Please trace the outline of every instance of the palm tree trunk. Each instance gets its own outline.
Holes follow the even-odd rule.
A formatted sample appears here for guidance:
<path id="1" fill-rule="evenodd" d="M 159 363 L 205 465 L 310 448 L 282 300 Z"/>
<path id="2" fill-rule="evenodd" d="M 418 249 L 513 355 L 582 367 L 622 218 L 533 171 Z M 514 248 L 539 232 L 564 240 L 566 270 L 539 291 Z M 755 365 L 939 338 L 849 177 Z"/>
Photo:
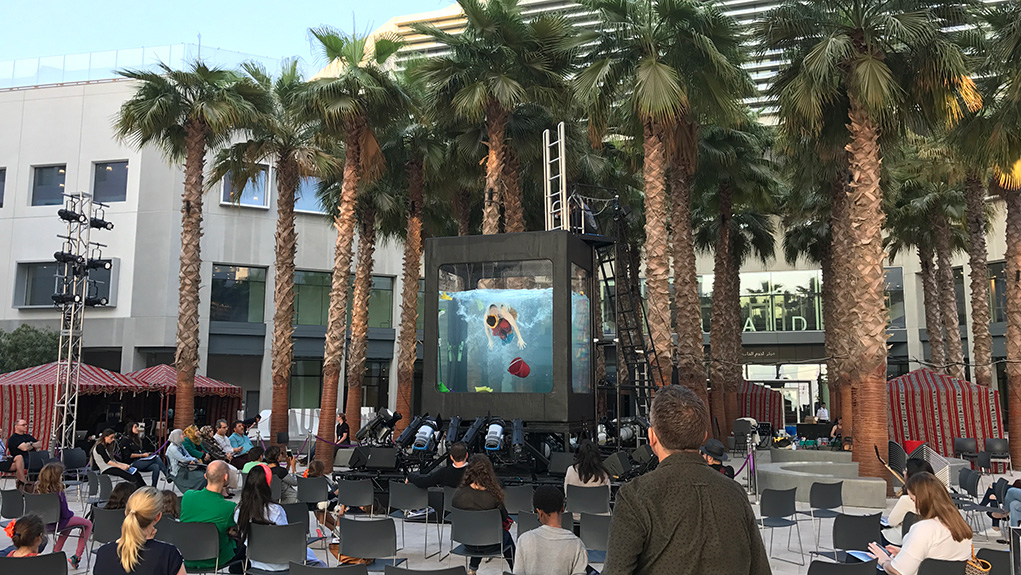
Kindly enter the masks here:
<path id="1" fill-rule="evenodd" d="M 730 434 L 730 415 L 726 410 L 726 393 L 729 387 L 730 363 L 736 361 L 740 354 L 735 355 L 733 348 L 733 332 L 740 334 L 741 326 L 732 324 L 733 316 L 728 309 L 739 294 L 735 294 L 730 270 L 736 263 L 731 252 L 731 222 L 733 215 L 733 191 L 727 183 L 719 187 L 717 197 L 719 206 L 718 231 L 714 260 L 714 276 L 710 326 L 710 359 L 709 374 L 711 391 L 711 416 L 721 424 L 721 434 L 724 438 Z"/>
<path id="2" fill-rule="evenodd" d="M 194 423 L 194 381 L 199 361 L 199 289 L 201 281 L 201 255 L 200 250 L 203 203 L 203 182 L 207 135 L 208 129 L 202 120 L 192 119 L 187 122 L 185 128 L 186 149 L 185 166 L 185 182 L 183 195 L 180 266 L 179 277 L 179 303 L 175 358 L 177 374 L 174 420 L 175 427 L 182 429 Z"/>
<path id="3" fill-rule="evenodd" d="M 412 410 L 412 392 L 414 385 L 414 365 L 416 360 L 418 287 L 420 276 L 420 262 L 423 250 L 422 239 L 422 207 L 424 196 L 423 164 L 420 158 L 414 157 L 407 165 L 409 184 L 408 192 L 409 202 L 403 266 L 401 317 L 398 358 L 398 382 L 396 404 L 396 411 L 404 415 L 397 425 L 397 430 L 402 431 L 410 421 Z"/>
<path id="4" fill-rule="evenodd" d="M 930 349 L 930 362 L 934 371 L 945 373 L 947 364 L 945 348 L 940 300 L 935 267 L 933 261 L 933 249 L 927 244 L 918 246 L 922 284 L 925 318 Z"/>
<path id="5" fill-rule="evenodd" d="M 1021 458 L 1021 442 L 1016 438 L 1021 438 L 1021 284 L 1013 279 L 1006 282 L 1007 327 L 1006 340 L 1006 361 L 1008 401 L 1009 436 L 1016 439 L 1010 442 L 1011 456 Z M 1006 229 L 1006 278 L 1021 278 L 1021 191 L 1006 191 L 1003 195 L 1007 204 Z"/>
<path id="6" fill-rule="evenodd" d="M 454 209 L 454 213 L 456 220 L 458 232 L 458 236 L 463 237 L 470 234 L 470 191 L 466 189 L 462 188 L 457 191 Z"/>
<path id="7" fill-rule="evenodd" d="M 677 129 L 684 132 L 685 136 L 678 136 L 674 146 L 675 156 L 671 164 L 670 178 L 672 209 L 671 218 L 674 289 L 673 308 L 677 338 L 677 366 L 679 383 L 690 388 L 709 405 L 706 387 L 705 356 L 695 261 L 695 256 L 691 220 L 691 184 L 690 177 L 693 172 L 688 145 L 697 145 L 697 138 L 691 125 L 685 124 Z M 668 299 L 662 310 L 666 329 L 670 327 L 670 310 Z M 669 329 L 667 329 L 667 344 L 671 343 Z M 650 225 L 647 218 L 646 229 Z"/>
<path id="8" fill-rule="evenodd" d="M 508 114 L 499 104 L 494 101 L 488 105 L 486 117 L 487 125 L 488 152 L 484 208 L 483 215 L 482 233 L 486 235 L 499 233 L 500 221 L 500 205 L 503 200 L 503 191 L 502 178 L 505 169 L 504 165 L 506 152 L 505 136 Z"/>
<path id="9" fill-rule="evenodd" d="M 947 358 L 948 367 L 947 371 L 950 375 L 959 379 L 964 379 L 964 368 L 963 347 L 960 331 L 960 324 L 954 286 L 954 276 L 951 260 L 952 241 L 950 228 L 946 216 L 938 213 L 934 219 L 934 224 L 936 251 L 938 265 L 937 272 L 940 300 L 940 307 L 946 339 L 948 353 Z"/>
<path id="10" fill-rule="evenodd" d="M 851 181 L 848 207 L 849 219 L 856 249 L 853 254 L 858 280 L 856 303 L 853 312 L 858 319 L 853 324 L 853 341 L 857 344 L 851 358 L 853 365 L 850 381 L 852 386 L 855 416 L 853 460 L 858 463 L 860 476 L 886 478 L 886 470 L 872 454 L 875 447 L 886 460 L 888 452 L 887 338 L 887 315 L 885 301 L 885 284 L 883 236 L 884 213 L 880 176 L 881 161 L 877 125 L 852 97 L 849 131 L 851 139 L 849 144 Z"/>
<path id="11" fill-rule="evenodd" d="M 965 182 L 967 224 L 969 236 L 969 258 L 972 314 L 972 351 L 971 360 L 973 381 L 979 385 L 990 386 L 992 381 L 992 342 L 989 326 L 991 318 L 989 295 L 989 283 L 987 259 L 986 236 L 985 189 L 977 173 L 969 172 Z"/>
<path id="12" fill-rule="evenodd" d="M 740 284 L 740 264 L 732 250 L 732 260 L 728 269 L 730 289 L 730 302 L 725 312 L 731 318 L 726 322 L 734 327 L 725 333 L 726 348 L 730 350 L 730 360 L 726 363 L 725 394 L 725 402 L 726 424 L 724 428 L 724 435 L 729 436 L 732 431 L 734 421 L 742 416 L 740 412 L 738 397 L 740 383 L 744 380 L 743 365 L 742 339 L 743 327 L 741 323 Z"/>
<path id="13" fill-rule="evenodd" d="M 353 293 L 351 317 L 351 339 L 348 352 L 347 375 L 347 398 L 346 413 L 359 412 L 363 402 L 362 395 L 367 349 L 369 302 L 372 284 L 373 258 L 376 240 L 376 209 L 368 201 L 359 209 L 358 218 L 359 229 L 357 261 Z M 357 402 L 351 399 L 357 395 Z"/>
<path id="14" fill-rule="evenodd" d="M 646 121 L 644 131 L 644 179 L 645 205 L 647 314 L 651 341 L 655 351 L 653 364 L 664 377 L 654 384 L 660 387 L 668 383 L 671 364 L 671 327 L 669 281 L 669 259 L 666 227 L 667 217 L 666 194 L 666 150 L 662 129 L 658 123 Z"/>
<path id="15" fill-rule="evenodd" d="M 347 122 L 345 160 L 341 198 L 334 224 L 337 231 L 324 355 L 323 380 L 318 436 L 332 442 L 335 438 L 334 416 L 337 409 L 339 378 L 343 358 L 347 327 L 347 302 L 350 283 L 350 273 L 358 183 L 361 176 L 360 158 L 361 154 L 361 131 L 369 128 L 363 118 L 356 118 Z M 316 458 L 331 468 L 333 459 L 333 445 L 317 440 Z M 360 408 L 353 412 L 347 411 L 347 420 L 352 438 L 356 433 L 360 425 Z M 361 401 L 359 387 L 356 405 L 360 405 Z"/>
<path id="16" fill-rule="evenodd" d="M 849 380 L 851 365 L 851 330 L 854 319 L 851 315 L 855 299 L 855 271 L 852 261 L 853 242 L 848 211 L 848 185 L 849 173 L 845 168 L 841 168 L 831 182 L 831 235 L 829 251 L 832 265 L 831 298 L 833 303 L 831 311 L 832 321 L 825 325 L 825 341 L 829 352 L 828 379 L 838 392 L 844 436 L 853 436 L 854 420 Z"/>
<path id="17" fill-rule="evenodd" d="M 522 192 L 520 178 L 521 165 L 517 154 L 508 146 L 506 150 L 506 161 L 504 165 L 503 194 L 504 218 L 504 225 L 506 233 L 520 233 L 526 230 L 522 202 Z"/>
<path id="18" fill-rule="evenodd" d="M 288 431 L 289 385 L 293 357 L 294 283 L 297 236 L 295 225 L 294 198 L 299 182 L 298 167 L 293 157 L 285 153 L 277 162 L 277 227 L 275 239 L 274 304 L 271 358 L 272 385 L 271 440 L 275 441 L 279 433 Z"/>

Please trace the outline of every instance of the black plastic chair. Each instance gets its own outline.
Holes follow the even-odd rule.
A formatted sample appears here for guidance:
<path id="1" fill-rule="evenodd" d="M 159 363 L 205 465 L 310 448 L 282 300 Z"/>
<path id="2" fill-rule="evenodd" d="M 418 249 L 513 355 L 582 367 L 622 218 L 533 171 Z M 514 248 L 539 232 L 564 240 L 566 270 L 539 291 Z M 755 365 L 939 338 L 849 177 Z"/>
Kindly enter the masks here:
<path id="1" fill-rule="evenodd" d="M 394 481 L 389 481 L 389 498 L 387 515 L 395 520 L 399 519 L 402 525 L 401 544 L 398 550 L 402 549 L 406 546 L 405 511 L 429 508 L 429 491 L 413 484 Z M 428 539 L 429 521 L 427 512 L 426 521 L 424 551 L 424 557 L 428 559 Z M 437 530 L 439 539 L 439 522 L 437 522 Z"/>
<path id="2" fill-rule="evenodd" d="M 991 569 L 987 575 L 1011 575 L 1010 551 L 1006 550 L 997 550 L 984 548 L 977 551 L 977 558 L 989 562 Z"/>
<path id="3" fill-rule="evenodd" d="M 310 546 L 315 543 L 326 540 L 326 536 L 312 535 L 310 532 L 310 527 L 309 512 L 307 504 L 299 502 L 300 503 L 281 504 L 289 524 L 297 523 L 304 526 L 306 534 L 306 544 Z M 323 534 L 329 531 L 319 524 L 317 518 L 317 525 Z M 328 552 L 328 543 L 323 548 Z M 330 553 L 327 553 L 327 565 L 329 558 Z"/>
<path id="4" fill-rule="evenodd" d="M 65 552 L 60 552 L 28 557 L 0 557 L 0 573 L 43 575 L 68 575 L 68 561 Z"/>
<path id="5" fill-rule="evenodd" d="M 125 509 L 117 509 L 109 510 L 101 508 L 95 508 L 93 511 L 93 516 L 92 520 L 93 524 L 92 535 L 93 546 L 90 550 L 90 553 L 94 553 L 96 544 L 102 545 L 117 540 L 121 535 L 121 529 L 125 516 Z"/>
<path id="6" fill-rule="evenodd" d="M 580 537 L 585 546 L 588 553 L 590 563 L 604 563 L 608 545 L 611 517 L 606 515 L 598 515 L 583 513 L 580 520 Z"/>
<path id="7" fill-rule="evenodd" d="M 1010 471 L 1013 471 L 1011 458 L 1009 451 L 1009 443 L 1008 439 L 1002 438 L 985 438 L 985 449 L 990 455 L 993 463 L 1006 463 Z"/>
<path id="8" fill-rule="evenodd" d="M 338 525 L 340 533 L 339 553 L 356 557 L 374 560 L 373 564 L 367 566 L 368 571 L 382 571 L 383 564 L 379 560 L 389 560 L 394 567 L 400 564 L 406 560 L 397 556 L 396 526 L 393 519 L 389 518 L 365 521 L 358 521 L 342 516 Z"/>
<path id="9" fill-rule="evenodd" d="M 387 565 L 384 569 L 384 575 L 467 575 L 466 569 L 460 566 L 447 568 L 438 570 L 417 570 L 409 569 Z"/>
<path id="10" fill-rule="evenodd" d="M 182 524 L 169 518 L 163 518 L 157 526 L 157 539 L 175 545 L 187 562 L 212 560 L 216 563 L 212 570 L 197 570 L 189 569 L 189 573 L 201 573 L 205 572 L 214 573 L 226 567 L 227 565 L 219 566 L 219 537 L 216 525 L 211 523 L 190 523 Z"/>
<path id="11" fill-rule="evenodd" d="M 904 537 L 906 537 L 910 530 L 913 525 L 919 521 L 918 517 L 915 513 L 911 512 L 907 512 L 904 517 L 901 527 L 901 532 L 902 542 Z"/>
<path id="12" fill-rule="evenodd" d="M 980 451 L 975 460 L 975 464 L 982 473 L 992 473 L 992 458 L 990 453 L 986 451 Z"/>
<path id="13" fill-rule="evenodd" d="M 46 463 L 50 462 L 52 459 L 48 452 L 38 451 L 30 451 L 27 455 L 25 463 L 29 481 L 35 481 L 38 477 L 39 473 Z"/>
<path id="14" fill-rule="evenodd" d="M 24 496 L 24 515 L 33 514 L 38 515 L 46 526 L 46 531 L 55 534 L 56 525 L 60 517 L 61 508 L 59 496 L 55 493 L 39 494 L 32 494 L 26 493 Z M 48 529 L 51 524 L 53 525 L 53 530 Z"/>
<path id="15" fill-rule="evenodd" d="M 877 560 L 874 559 L 868 562 L 852 563 L 835 563 L 820 561 L 812 561 L 809 566 L 808 571 L 808 575 L 875 575 L 877 572 Z"/>
<path id="16" fill-rule="evenodd" d="M 307 528 L 301 524 L 273 525 L 251 524 L 246 551 L 245 573 L 255 575 L 271 574 L 276 572 L 265 571 L 251 567 L 252 561 L 277 564 L 293 562 L 298 563 L 304 563 L 306 559 L 306 540 Z"/>
<path id="17" fill-rule="evenodd" d="M 993 513 L 1002 511 L 999 506 L 984 506 L 977 503 L 980 499 L 978 491 L 978 486 L 982 475 L 972 472 L 962 477 L 962 487 L 968 496 L 968 500 L 958 500 L 956 503 L 960 510 L 965 513 L 970 523 L 977 533 L 982 533 L 983 529 L 985 513 Z"/>
<path id="18" fill-rule="evenodd" d="M 24 515 L 24 493 L 16 489 L 0 491 L 0 518 L 9 519 L 15 519 Z"/>
<path id="19" fill-rule="evenodd" d="M 522 534 L 538 528 L 541 524 L 536 513 L 528 512 L 522 512 L 518 514 L 516 523 L 517 525 L 517 536 L 520 538 Z"/>
<path id="20" fill-rule="evenodd" d="M 533 500 L 534 490 L 531 485 L 521 485 L 519 486 L 513 486 L 505 488 L 505 506 L 509 514 L 513 515 L 522 512 L 534 512 Z"/>
<path id="21" fill-rule="evenodd" d="M 289 575 L 368 575 L 368 571 L 365 565 L 348 565 L 324 568 L 295 563 L 291 562 L 288 570 Z"/>
<path id="22" fill-rule="evenodd" d="M 275 475 L 273 475 L 270 482 L 271 500 L 272 501 L 277 503 L 281 500 L 283 487 L 282 481 Z"/>
<path id="23" fill-rule="evenodd" d="M 315 504 L 329 500 L 329 484 L 326 477 L 309 477 L 311 478 L 297 477 L 297 498 L 298 502 Z"/>
<path id="24" fill-rule="evenodd" d="M 572 485 L 568 485 L 566 494 L 567 498 L 566 503 L 566 511 L 572 513 L 610 514 L 610 490 L 608 486 L 588 487 L 583 487 Z"/>
<path id="25" fill-rule="evenodd" d="M 87 471 L 87 479 L 89 487 L 88 497 L 86 501 L 86 505 L 93 507 L 98 505 L 105 504 L 108 500 L 113 488 L 112 477 L 109 475 L 101 475 L 93 471 Z"/>
<path id="26" fill-rule="evenodd" d="M 948 561 L 932 559 L 924 559 L 920 565 L 918 570 L 917 575 L 965 575 L 967 561 Z"/>
<path id="27" fill-rule="evenodd" d="M 337 483 L 338 497 L 338 503 L 352 508 L 370 507 L 370 517 L 372 517 L 372 510 L 374 502 L 374 491 L 372 481 L 368 479 L 362 479 L 360 480 L 342 480 Z"/>
<path id="28" fill-rule="evenodd" d="M 482 511 L 468 511 L 454 508 L 451 513 L 452 528 L 451 533 L 452 542 L 456 542 L 460 544 L 451 550 L 451 554 L 465 557 L 465 569 L 470 557 L 495 558 L 502 559 L 504 554 L 502 516 L 500 509 L 494 509 Z M 499 547 L 499 550 L 488 553 L 467 550 L 466 546 L 472 546 L 476 548 L 490 546 Z"/>
<path id="29" fill-rule="evenodd" d="M 973 438 L 957 438 L 955 437 L 953 441 L 955 457 L 959 457 L 970 461 L 976 459 L 978 452 L 977 439 Z"/>
<path id="30" fill-rule="evenodd" d="M 816 552 L 819 552 L 820 536 L 822 524 L 822 519 L 828 518 L 832 519 L 843 512 L 842 491 L 843 481 L 834 483 L 822 483 L 816 482 L 811 485 L 809 497 L 809 510 L 798 512 L 811 518 L 816 535 Z M 836 511 L 837 507 L 841 511 Z"/>
<path id="31" fill-rule="evenodd" d="M 64 480 L 65 488 L 75 487 L 77 492 L 78 500 L 80 502 L 82 498 L 82 486 L 86 481 L 85 477 L 90 470 L 90 464 L 86 452 L 80 448 L 73 448 L 62 451 L 61 455 L 65 469 L 64 475 L 73 479 Z"/>
<path id="32" fill-rule="evenodd" d="M 796 517 L 796 489 L 792 488 L 788 490 L 782 490 L 766 489 L 761 492 L 760 509 L 761 516 L 758 521 L 761 528 L 770 529 L 770 538 L 769 553 L 770 557 L 785 561 L 790 561 L 772 556 L 773 538 L 773 531 L 777 528 L 789 528 L 788 547 L 791 552 L 790 541 L 794 529 L 798 529 L 799 555 L 802 560 L 798 565 L 804 565 L 804 552 L 801 540 L 800 527 Z"/>
<path id="33" fill-rule="evenodd" d="M 865 551 L 871 542 L 881 542 L 881 513 L 869 515 L 853 515 L 841 514 L 834 518 L 833 527 L 833 547 L 834 559 L 839 562 L 844 562 L 846 558 L 845 551 L 850 550 Z"/>

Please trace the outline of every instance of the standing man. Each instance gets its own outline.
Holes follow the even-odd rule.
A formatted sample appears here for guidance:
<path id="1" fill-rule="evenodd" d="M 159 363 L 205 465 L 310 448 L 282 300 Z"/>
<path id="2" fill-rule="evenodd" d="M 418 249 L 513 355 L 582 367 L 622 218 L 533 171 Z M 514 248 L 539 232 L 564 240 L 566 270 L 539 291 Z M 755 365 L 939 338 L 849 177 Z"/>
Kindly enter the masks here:
<path id="1" fill-rule="evenodd" d="M 222 492 L 228 480 L 228 464 L 219 460 L 213 460 L 207 467 L 205 474 L 207 484 L 205 489 L 186 491 L 182 497 L 180 523 L 213 523 L 217 528 L 219 540 L 219 559 L 186 562 L 186 568 L 190 571 L 205 571 L 214 569 L 218 564 L 221 568 L 236 558 L 244 556 L 244 545 L 235 545 L 235 541 L 228 535 L 228 531 L 235 526 L 234 514 L 235 504 L 223 498 Z"/>
<path id="2" fill-rule="evenodd" d="M 234 432 L 229 438 L 230 445 L 237 455 L 245 455 L 252 449 L 253 445 L 251 440 L 246 434 L 246 428 L 244 422 L 239 420 L 234 422 L 233 426 Z"/>
<path id="3" fill-rule="evenodd" d="M 660 463 L 656 469 L 622 486 L 619 490 L 610 529 L 609 544 L 603 575 L 699 575 L 707 572 L 722 575 L 770 575 L 771 571 L 752 508 L 742 487 L 709 467 L 698 452 L 707 436 L 706 423 L 708 419 L 706 407 L 690 389 L 679 385 L 668 385 L 657 390 L 652 403 L 649 442 Z"/>
<path id="4" fill-rule="evenodd" d="M 821 422 L 825 421 L 829 421 L 829 415 L 828 410 L 824 402 L 820 402 L 819 407 L 817 410 L 816 415 L 817 419 Z"/>

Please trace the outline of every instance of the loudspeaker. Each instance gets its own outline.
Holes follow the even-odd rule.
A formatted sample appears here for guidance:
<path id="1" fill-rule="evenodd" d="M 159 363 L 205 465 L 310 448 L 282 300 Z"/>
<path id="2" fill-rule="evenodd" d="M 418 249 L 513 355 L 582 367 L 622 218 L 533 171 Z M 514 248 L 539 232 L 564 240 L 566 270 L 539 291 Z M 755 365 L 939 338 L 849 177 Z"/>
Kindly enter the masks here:
<path id="1" fill-rule="evenodd" d="M 349 460 L 348 466 L 352 469 L 361 469 L 365 467 L 368 461 L 369 448 L 365 447 L 356 447 Z"/>
<path id="2" fill-rule="evenodd" d="M 286 446 L 289 442 L 289 437 L 288 432 L 277 432 L 277 444 L 281 444 Z"/>
<path id="3" fill-rule="evenodd" d="M 553 452 L 550 457 L 550 464 L 548 470 L 549 474 L 552 475 L 562 476 L 566 475 L 567 469 L 573 464 L 574 456 L 572 453 L 560 452 Z"/>
<path id="4" fill-rule="evenodd" d="M 616 452 L 605 459 L 603 464 L 612 477 L 619 478 L 631 470 L 631 463 L 627 455 L 623 452 Z"/>
<path id="5" fill-rule="evenodd" d="M 373 470 L 395 470 L 397 466 L 397 456 L 398 450 L 394 448 L 368 448 L 368 454 L 366 468 Z"/>

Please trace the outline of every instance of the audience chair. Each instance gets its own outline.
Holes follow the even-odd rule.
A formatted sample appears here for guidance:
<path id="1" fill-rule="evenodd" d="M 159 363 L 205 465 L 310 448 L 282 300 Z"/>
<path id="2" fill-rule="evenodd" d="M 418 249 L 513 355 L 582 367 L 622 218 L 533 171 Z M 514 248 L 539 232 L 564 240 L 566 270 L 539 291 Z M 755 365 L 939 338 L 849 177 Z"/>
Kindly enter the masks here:
<path id="1" fill-rule="evenodd" d="M 289 524 L 300 524 L 304 526 L 306 535 L 306 545 L 310 546 L 315 543 L 328 540 L 326 536 L 311 533 L 311 522 L 309 518 L 309 510 L 307 504 L 302 502 L 287 504 L 281 504 Z M 316 522 L 321 534 L 330 532 L 319 523 L 317 517 Z M 328 566 L 330 553 L 326 542 L 322 548 L 328 553 L 326 559 Z"/>
<path id="2" fill-rule="evenodd" d="M 975 461 L 975 464 L 978 469 L 980 474 L 992 474 L 992 458 L 990 453 L 986 451 L 982 451 L 977 454 Z"/>
<path id="3" fill-rule="evenodd" d="M 24 515 L 24 510 L 25 506 L 24 499 L 24 493 L 16 489 L 0 491 L 0 518 L 7 519 L 16 519 Z"/>
<path id="4" fill-rule="evenodd" d="M 580 537 L 584 544 L 588 553 L 590 563 L 604 563 L 608 546 L 611 517 L 606 515 L 598 515 L 583 513 L 580 520 Z"/>
<path id="5" fill-rule="evenodd" d="M 972 461 L 977 457 L 978 452 L 977 439 L 973 438 L 955 438 L 953 440 L 954 452 L 954 456 L 957 457 Z"/>
<path id="6" fill-rule="evenodd" d="M 447 568 L 438 570 L 417 570 L 409 569 L 387 565 L 384 569 L 384 575 L 467 575 L 466 569 L 460 566 Z"/>
<path id="7" fill-rule="evenodd" d="M 820 561 L 812 561 L 809 566 L 808 575 L 875 575 L 877 572 L 877 560 L 873 559 L 872 561 L 861 563 L 835 563 Z"/>
<path id="8" fill-rule="evenodd" d="M 109 510 L 97 507 L 93 511 L 92 523 L 93 521 L 92 540 L 93 544 L 90 550 L 90 554 L 95 552 L 95 544 L 102 545 L 119 539 L 123 522 L 125 518 L 125 509 L 119 509 Z"/>
<path id="9" fill-rule="evenodd" d="M 968 520 L 977 533 L 982 533 L 983 529 L 985 513 L 1001 512 L 998 501 L 996 506 L 984 506 L 977 503 L 980 499 L 978 491 L 978 487 L 981 475 L 975 472 L 971 472 L 961 477 L 963 482 L 961 486 L 970 500 L 958 501 L 957 506 L 965 513 Z"/>
<path id="10" fill-rule="evenodd" d="M 25 464 L 27 469 L 28 479 L 31 481 L 36 481 L 41 470 L 51 459 L 49 452 L 39 451 L 29 451 L 25 460 Z"/>
<path id="11" fill-rule="evenodd" d="M 271 478 L 270 486 L 271 496 L 271 501 L 278 503 L 281 501 L 283 487 L 281 479 L 274 474 Z"/>
<path id="12" fill-rule="evenodd" d="M 833 555 L 835 561 L 842 562 L 846 560 L 846 550 L 866 551 L 869 543 L 882 541 L 880 533 L 881 513 L 868 515 L 855 515 L 839 514 L 833 521 Z"/>
<path id="13" fill-rule="evenodd" d="M 291 562 L 288 573 L 290 575 L 368 575 L 368 571 L 365 565 L 345 565 L 325 568 L 312 566 Z"/>
<path id="14" fill-rule="evenodd" d="M 211 523 L 193 523 L 181 524 L 175 520 L 163 518 L 157 526 L 157 538 L 176 547 L 181 553 L 185 561 L 195 561 L 214 560 L 216 564 L 212 570 L 199 571 L 189 570 L 189 573 L 215 573 L 227 567 L 227 565 L 219 566 L 219 538 L 216 525 Z"/>
<path id="15" fill-rule="evenodd" d="M 985 449 L 990 455 L 993 463 L 1006 463 L 1009 470 L 1013 471 L 1009 450 L 1009 443 L 1008 439 L 1002 438 L 985 438 Z"/>
<path id="16" fill-rule="evenodd" d="M 400 519 L 402 527 L 400 550 L 406 547 L 405 511 L 429 508 L 429 491 L 413 484 L 395 481 L 389 481 L 389 498 L 387 515 L 394 519 Z M 429 516 L 426 512 L 425 531 L 424 558 L 428 558 L 428 546 Z M 440 534 L 439 520 L 437 522 L 438 540 Z"/>
<path id="17" fill-rule="evenodd" d="M 367 566 L 368 571 L 382 571 L 383 564 L 378 560 L 385 560 L 392 561 L 393 567 L 403 563 L 406 559 L 397 557 L 396 532 L 396 525 L 392 518 L 362 521 L 341 517 L 338 524 L 340 535 L 339 553 L 366 559 L 373 559 L 374 563 Z"/>
<path id="18" fill-rule="evenodd" d="M 72 478 L 64 481 L 65 487 L 75 487 L 77 492 L 78 501 L 81 502 L 82 498 L 82 485 L 86 482 L 84 479 L 90 469 L 90 464 L 88 456 L 82 448 L 73 448 L 62 451 L 63 464 L 65 467 L 65 477 Z"/>
<path id="19" fill-rule="evenodd" d="M 454 508 L 452 504 L 453 498 L 456 488 L 444 486 L 442 489 L 443 496 L 442 513 L 437 515 L 440 523 L 449 523 L 449 517 Z M 448 533 L 448 554 L 440 557 L 439 561 L 443 561 L 450 555 L 449 550 L 453 548 L 453 541 L 450 537 L 450 533 Z M 440 545 L 440 553 L 442 553 L 442 538 L 441 536 Z"/>
<path id="20" fill-rule="evenodd" d="M 505 506 L 509 514 L 514 515 L 523 512 L 534 512 L 533 501 L 534 488 L 530 485 L 519 485 L 505 488 Z"/>
<path id="21" fill-rule="evenodd" d="M 55 493 L 39 494 L 34 494 L 26 493 L 24 496 L 24 514 L 34 514 L 40 516 L 46 525 L 46 531 L 55 535 L 56 525 L 59 520 L 61 508 L 59 496 Z M 52 523 L 54 530 L 49 530 Z"/>
<path id="22" fill-rule="evenodd" d="M 275 572 L 264 571 L 251 567 L 251 561 L 257 561 L 269 563 L 287 563 L 292 562 L 304 564 L 306 559 L 306 543 L 307 527 L 300 524 L 272 525 L 252 524 L 248 540 L 244 573 L 248 575 L 268 575 Z"/>
<path id="23" fill-rule="evenodd" d="M 901 533 L 902 539 L 907 536 L 912 526 L 918 521 L 918 517 L 915 513 L 911 512 L 907 512 L 902 522 L 901 529 Z"/>
<path id="24" fill-rule="evenodd" d="M 472 511 L 453 509 L 451 515 L 452 526 L 451 533 L 451 540 L 460 544 L 451 550 L 451 553 L 465 558 L 465 568 L 467 569 L 469 557 L 495 558 L 499 560 L 503 560 L 503 531 L 501 510 L 497 509 L 481 511 Z M 466 550 L 467 545 L 478 547 L 494 546 L 500 549 L 489 553 Z"/>
<path id="25" fill-rule="evenodd" d="M 537 528 L 541 525 L 537 514 L 532 512 L 520 512 L 517 517 L 517 535 L 519 539 L 522 534 Z M 570 517 L 568 514 L 566 517 Z"/>
<path id="26" fill-rule="evenodd" d="M 567 498 L 566 503 L 566 511 L 572 513 L 610 514 L 610 490 L 608 486 L 588 487 L 583 487 L 572 485 L 568 485 L 566 494 Z"/>
<path id="27" fill-rule="evenodd" d="M 832 519 L 843 512 L 842 493 L 842 481 L 834 483 L 822 483 L 816 482 L 811 485 L 809 499 L 809 510 L 798 513 L 810 516 L 816 536 L 816 552 L 819 553 L 820 535 L 823 519 L 828 518 Z M 837 507 L 841 511 L 836 511 Z"/>
<path id="28" fill-rule="evenodd" d="M 987 575 L 1011 575 L 1011 571 L 1010 550 L 997 550 L 984 548 L 977 551 L 977 558 L 989 562 L 991 569 Z"/>
<path id="29" fill-rule="evenodd" d="M 932 559 L 924 559 L 919 567 L 917 575 L 964 575 L 966 569 L 967 561 L 947 561 Z"/>
<path id="30" fill-rule="evenodd" d="M 789 528 L 788 543 L 788 550 L 793 551 L 790 547 L 790 540 L 794 530 L 798 529 L 799 554 L 801 561 L 798 565 L 804 566 L 804 553 L 801 540 L 800 527 L 796 517 L 796 488 L 786 490 L 764 489 L 761 494 L 760 505 L 761 516 L 758 521 L 761 528 L 770 529 L 770 535 L 769 554 L 771 558 L 787 561 L 787 560 L 772 556 L 773 538 L 773 531 L 777 528 Z"/>
<path id="31" fill-rule="evenodd" d="M 109 475 L 101 475 L 92 471 L 88 472 L 89 490 L 89 497 L 85 503 L 94 508 L 101 504 L 105 504 L 108 500 L 113 488 L 112 477 Z M 97 487 L 95 491 L 93 489 L 93 480 Z"/>
<path id="32" fill-rule="evenodd" d="M 5 557 L 0 557 L 0 573 L 43 575 L 67 575 L 69 566 L 67 555 L 63 552 L 39 555 L 34 557 L 19 557 L 15 558 Z"/>
<path id="33" fill-rule="evenodd" d="M 370 517 L 373 517 L 374 491 L 372 481 L 368 479 L 361 479 L 359 480 L 342 480 L 337 483 L 338 495 L 338 503 L 346 506 L 350 508 L 356 508 L 368 506 L 370 509 Z"/>
<path id="34" fill-rule="evenodd" d="M 326 477 L 313 477 L 307 478 L 301 477 L 297 477 L 297 498 L 299 502 L 313 504 L 328 501 L 329 497 L 329 485 Z"/>

